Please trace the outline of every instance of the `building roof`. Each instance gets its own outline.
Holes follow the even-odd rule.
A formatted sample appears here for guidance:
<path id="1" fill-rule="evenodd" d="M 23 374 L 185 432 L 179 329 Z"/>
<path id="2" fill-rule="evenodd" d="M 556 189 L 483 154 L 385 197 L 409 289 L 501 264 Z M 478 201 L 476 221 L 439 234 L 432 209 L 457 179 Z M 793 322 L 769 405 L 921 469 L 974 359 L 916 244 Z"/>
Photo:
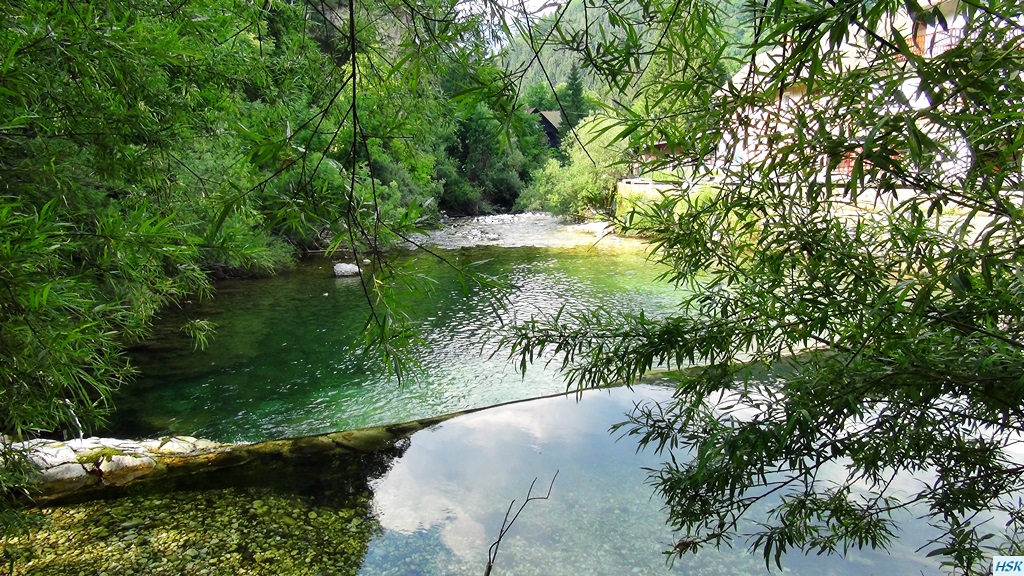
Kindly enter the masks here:
<path id="1" fill-rule="evenodd" d="M 561 129 L 562 117 L 560 110 L 552 110 L 550 111 L 537 111 L 537 113 L 541 115 L 541 117 L 548 121 L 556 129 Z"/>

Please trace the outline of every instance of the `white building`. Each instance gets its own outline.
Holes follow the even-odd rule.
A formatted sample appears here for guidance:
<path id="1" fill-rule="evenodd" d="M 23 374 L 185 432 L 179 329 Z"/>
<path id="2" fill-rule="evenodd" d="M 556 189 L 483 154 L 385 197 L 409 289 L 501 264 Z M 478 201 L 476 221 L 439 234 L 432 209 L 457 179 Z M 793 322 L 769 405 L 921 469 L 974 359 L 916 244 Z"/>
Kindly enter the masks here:
<path id="1" fill-rule="evenodd" d="M 814 86 L 815 78 L 795 72 L 788 79 L 780 73 L 786 67 L 792 46 L 787 42 L 759 53 L 735 75 L 719 94 L 726 98 L 754 98 L 737 103 L 737 110 L 718 150 L 717 164 L 740 168 L 746 164 L 759 166 L 790 153 L 805 157 L 810 150 L 786 148 L 795 131 L 816 128 L 806 124 L 812 110 L 816 119 L 827 118 L 830 123 L 824 130 L 834 136 L 835 148 L 831 150 L 828 142 L 820 142 L 818 178 L 839 181 L 855 173 L 862 148 L 857 147 L 857 140 L 868 138 L 867 127 L 850 125 L 842 114 L 843 104 L 833 102 Z M 907 56 L 930 59 L 954 47 L 964 38 L 968 28 L 967 18 L 959 12 L 960 0 L 926 0 L 927 4 L 916 17 L 903 9 L 881 24 L 875 35 L 864 32 L 853 34 L 838 45 L 838 50 L 822 50 L 836 56 L 824 63 L 828 75 L 861 73 L 896 74 L 902 98 L 886 95 L 881 87 L 865 89 L 864 98 L 892 111 L 923 110 L 933 105 Z M 965 172 L 971 161 L 968 146 L 960 134 L 943 134 L 921 116 L 920 131 L 940 144 L 937 163 L 944 174 L 954 177 Z M 863 178 L 871 165 L 870 161 L 861 159 L 859 176 Z M 891 49 L 902 41 L 908 54 Z M 821 111 L 837 110 L 835 117 Z M 889 47 L 881 46 L 880 40 L 889 41 Z"/>

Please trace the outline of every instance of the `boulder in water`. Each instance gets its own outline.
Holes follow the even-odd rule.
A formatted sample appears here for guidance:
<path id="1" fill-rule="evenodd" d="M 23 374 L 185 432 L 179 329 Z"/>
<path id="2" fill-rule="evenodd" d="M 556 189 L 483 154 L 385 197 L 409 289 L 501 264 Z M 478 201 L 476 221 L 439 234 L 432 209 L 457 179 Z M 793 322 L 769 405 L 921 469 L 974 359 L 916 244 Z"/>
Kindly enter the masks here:
<path id="1" fill-rule="evenodd" d="M 335 277 L 342 277 L 355 276 L 360 274 L 360 270 L 358 266 L 354 264 L 344 263 L 335 263 L 333 268 Z"/>

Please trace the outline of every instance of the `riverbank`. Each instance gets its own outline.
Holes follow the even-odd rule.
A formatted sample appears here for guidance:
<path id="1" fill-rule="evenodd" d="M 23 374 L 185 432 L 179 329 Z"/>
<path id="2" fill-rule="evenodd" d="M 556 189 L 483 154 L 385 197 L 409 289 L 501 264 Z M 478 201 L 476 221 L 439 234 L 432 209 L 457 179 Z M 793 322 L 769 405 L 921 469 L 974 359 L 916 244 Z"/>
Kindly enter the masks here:
<path id="1" fill-rule="evenodd" d="M 516 214 L 505 214 L 471 217 L 443 218 L 439 229 L 412 238 L 414 244 L 446 249 L 466 248 L 479 246 L 557 248 L 572 248 L 599 245 L 603 248 L 619 247 L 644 250 L 644 241 L 635 238 L 616 235 L 610 223 L 598 221 L 579 223 L 566 222 L 563 218 L 545 213 L 529 212 Z"/>

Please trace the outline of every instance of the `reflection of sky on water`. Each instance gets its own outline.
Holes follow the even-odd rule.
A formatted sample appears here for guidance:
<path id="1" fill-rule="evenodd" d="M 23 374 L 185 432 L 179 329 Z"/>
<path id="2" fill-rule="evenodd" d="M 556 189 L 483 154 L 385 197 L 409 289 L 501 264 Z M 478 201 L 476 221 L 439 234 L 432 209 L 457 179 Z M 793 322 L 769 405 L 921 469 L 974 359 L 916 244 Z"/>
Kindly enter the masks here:
<path id="1" fill-rule="evenodd" d="M 729 392 L 721 392 L 707 399 L 708 405 L 724 407 L 718 412 L 738 421 L 749 421 L 761 415 L 762 409 L 754 406 L 752 402 L 765 406 L 771 406 L 775 400 L 764 392 L 763 388 L 745 390 L 745 394 L 751 400 L 745 401 L 737 394 Z M 902 501 L 910 501 L 915 495 L 932 489 L 938 480 L 938 475 L 934 469 L 927 468 L 914 471 L 914 474 L 905 473 L 891 477 L 886 494 Z M 869 492 L 872 488 L 868 480 L 862 477 L 849 483 L 851 460 L 844 458 L 826 463 L 819 469 L 817 476 L 820 482 L 833 484 L 848 483 L 854 491 Z M 1024 462 L 1024 438 L 1019 434 L 1013 434 L 1014 440 L 1008 440 L 1003 449 L 1008 462 Z M 847 433 L 859 433 L 868 427 L 870 422 L 882 411 L 882 405 L 877 405 L 873 411 L 868 411 L 861 419 L 847 421 L 845 429 Z M 775 381 L 780 391 L 785 383 L 781 378 L 772 376 L 759 378 L 758 385 L 767 383 L 769 389 Z M 990 516 L 989 523 L 1005 522 L 1007 518 L 1003 512 L 996 512 L 993 520 Z M 1006 436 L 1004 431 L 991 429 L 987 431 L 992 434 L 989 438 Z M 957 411 L 956 400 L 950 398 L 946 403 L 951 412 Z M 1001 529 L 988 529 L 998 533 Z"/>
<path id="2" fill-rule="evenodd" d="M 515 404 L 467 415 L 414 435 L 409 449 L 375 485 L 374 505 L 384 530 L 372 542 L 361 572 L 364 576 L 390 574 L 482 574 L 489 547 L 497 535 L 510 501 L 522 502 L 533 479 L 537 478 L 534 494 L 544 494 L 553 475 L 558 472 L 550 499 L 531 503 L 501 544 L 494 574 L 767 574 L 761 555 L 748 553 L 741 539 L 737 549 L 703 550 L 696 556 L 686 556 L 669 569 L 662 554 L 674 539 L 658 500 L 654 498 L 642 467 L 658 466 L 660 459 L 649 451 L 637 454 L 635 442 L 628 438 L 618 440 L 607 431 L 611 424 L 622 421 L 636 399 L 668 400 L 671 392 L 665 388 L 641 385 L 634 394 L 625 389 L 587 392 L 578 404 L 573 396 Z M 889 554 L 854 551 L 848 558 L 789 555 L 784 564 L 791 574 L 865 575 L 870 574 L 939 574 L 938 565 L 913 550 L 925 541 L 927 527 L 915 521 L 907 543 L 897 543 Z"/>

